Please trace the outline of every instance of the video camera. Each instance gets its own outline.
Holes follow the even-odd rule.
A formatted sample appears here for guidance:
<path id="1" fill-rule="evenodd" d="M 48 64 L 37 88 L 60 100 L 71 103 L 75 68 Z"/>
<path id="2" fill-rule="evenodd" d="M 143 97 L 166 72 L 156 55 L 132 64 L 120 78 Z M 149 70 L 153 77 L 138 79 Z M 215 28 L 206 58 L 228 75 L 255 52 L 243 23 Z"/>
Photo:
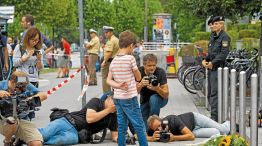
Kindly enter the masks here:
<path id="1" fill-rule="evenodd" d="M 41 101 L 39 96 L 31 97 L 33 98 L 28 99 L 26 98 L 33 96 L 33 93 L 21 94 L 24 93 L 26 91 L 26 87 L 28 83 L 28 81 L 27 77 L 19 77 L 19 76 L 15 78 L 16 85 L 14 93 L 12 93 L 10 97 L 0 99 L 0 114 L 4 117 L 6 118 L 12 116 L 16 116 L 21 119 L 26 117 L 32 112 L 36 110 L 36 107 L 40 107 L 41 105 Z M 16 113 L 16 115 L 12 115 L 15 113 Z M 15 108 L 15 112 L 14 110 Z"/>
<path id="2" fill-rule="evenodd" d="M 154 86 L 158 86 L 159 83 L 157 77 L 153 74 L 148 75 L 150 76 L 144 77 L 146 78 L 144 79 L 149 81 L 149 84 L 152 84 Z"/>
<path id="3" fill-rule="evenodd" d="M 24 118 L 29 115 L 29 113 L 35 110 L 36 108 L 41 106 L 41 101 L 39 96 L 34 97 L 29 99 L 27 99 L 27 97 L 21 94 L 22 95 L 13 95 L 7 98 L 3 99 L 0 100 L 0 113 L 3 117 L 7 118 L 8 117 L 16 116 L 20 119 Z M 14 112 L 14 107 L 12 106 L 16 106 L 14 104 L 18 105 L 15 107 L 16 111 Z M 16 113 L 18 115 L 13 115 L 13 113 Z"/>
<path id="4" fill-rule="evenodd" d="M 170 134 L 168 132 L 168 122 L 169 121 L 166 120 L 162 121 L 161 126 L 160 135 L 160 139 L 157 141 L 162 142 L 166 142 L 164 143 L 169 142 L 170 138 Z"/>

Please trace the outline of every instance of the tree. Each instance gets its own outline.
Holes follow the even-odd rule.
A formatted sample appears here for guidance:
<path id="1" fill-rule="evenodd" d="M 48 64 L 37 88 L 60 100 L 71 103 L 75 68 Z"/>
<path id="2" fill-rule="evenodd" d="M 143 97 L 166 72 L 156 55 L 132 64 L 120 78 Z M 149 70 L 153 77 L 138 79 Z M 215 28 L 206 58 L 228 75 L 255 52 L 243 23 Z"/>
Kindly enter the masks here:
<path id="1" fill-rule="evenodd" d="M 173 38 L 176 38 L 177 34 L 179 34 L 179 40 L 184 41 L 192 41 L 193 37 L 195 32 L 202 31 L 204 30 L 204 25 L 205 19 L 196 17 L 194 14 L 190 13 L 191 10 L 187 9 L 188 8 L 184 6 L 184 2 L 180 0 L 175 0 L 171 1 L 167 0 L 161 0 L 161 2 L 165 11 L 166 12 L 172 14 L 172 24 L 176 23 L 176 28 L 177 29 L 173 30 Z"/>
<path id="2" fill-rule="evenodd" d="M 116 18 L 116 16 L 113 4 L 108 0 L 84 0 L 84 8 L 83 6 L 84 14 L 84 24 L 85 28 L 89 29 L 92 28 L 97 30 L 101 30 L 104 25 L 115 26 Z"/>
<path id="3" fill-rule="evenodd" d="M 143 20 L 144 16 L 143 11 L 141 7 L 137 7 L 139 6 L 139 1 L 137 0 L 114 0 L 113 3 L 115 9 L 116 17 L 117 18 L 116 21 L 115 26 L 117 31 L 120 32 L 121 32 L 128 29 L 139 35 L 141 35 L 142 34 L 143 22 L 144 24 Z"/>
<path id="4" fill-rule="evenodd" d="M 253 15 L 254 12 L 258 9 L 259 9 L 260 0 L 213 0 L 215 1 L 198 0 L 197 2 L 189 0 L 184 0 L 183 3 L 183 5 L 186 9 L 191 10 L 192 13 L 198 17 L 206 18 L 209 16 L 213 15 L 224 16 L 232 20 L 236 20 L 240 17 L 248 15 Z"/>

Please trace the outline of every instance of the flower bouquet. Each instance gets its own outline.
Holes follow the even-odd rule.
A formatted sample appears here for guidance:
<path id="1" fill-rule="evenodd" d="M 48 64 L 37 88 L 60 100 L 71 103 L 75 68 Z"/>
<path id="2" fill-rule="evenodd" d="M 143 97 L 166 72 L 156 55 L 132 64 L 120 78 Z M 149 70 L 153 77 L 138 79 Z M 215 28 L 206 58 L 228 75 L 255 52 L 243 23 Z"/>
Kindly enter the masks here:
<path id="1" fill-rule="evenodd" d="M 249 145 L 248 141 L 244 139 L 245 138 L 239 136 L 236 134 L 232 135 L 216 135 L 204 141 L 198 143 L 192 144 L 185 144 L 188 146 L 249 146 Z"/>
<path id="2" fill-rule="evenodd" d="M 223 135 L 217 137 L 213 138 L 212 138 L 205 143 L 204 146 L 249 146 L 249 143 L 244 138 L 239 136 L 235 134 L 233 135 L 227 135 L 229 136 Z"/>

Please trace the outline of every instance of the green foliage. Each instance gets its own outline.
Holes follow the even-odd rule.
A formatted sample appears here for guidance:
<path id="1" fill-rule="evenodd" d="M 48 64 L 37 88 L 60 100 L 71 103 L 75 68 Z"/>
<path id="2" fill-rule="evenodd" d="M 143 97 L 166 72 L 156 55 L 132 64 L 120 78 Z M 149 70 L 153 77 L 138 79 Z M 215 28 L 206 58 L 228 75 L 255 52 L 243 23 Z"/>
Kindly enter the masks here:
<path id="1" fill-rule="evenodd" d="M 259 48 L 259 39 L 251 38 L 244 38 L 240 39 L 242 40 L 242 48 L 247 48 L 245 49 L 252 50 L 254 48 Z"/>
<path id="2" fill-rule="evenodd" d="M 259 38 L 260 36 L 259 32 L 255 30 L 251 29 L 242 29 L 244 30 L 240 30 L 239 33 L 239 37 L 240 39 L 245 38 Z"/>
<path id="3" fill-rule="evenodd" d="M 215 1 L 198 0 L 197 2 L 190 0 L 183 0 L 183 6 L 195 15 L 199 17 L 206 18 L 207 16 L 216 15 L 220 15 L 224 16 L 233 20 L 235 20 L 241 16 L 250 15 L 252 11 L 253 12 L 259 8 L 260 0 L 213 0 Z"/>
<path id="4" fill-rule="evenodd" d="M 205 19 L 201 18 L 199 18 L 191 12 L 191 10 L 187 8 L 187 7 L 184 2 L 185 1 L 179 0 L 171 0 L 173 1 L 167 0 L 161 0 L 162 4 L 165 11 L 166 12 L 172 14 L 173 17 L 172 26 L 174 22 L 175 23 L 177 24 L 177 28 L 174 33 L 173 38 L 176 38 L 176 34 L 179 34 L 179 39 L 182 41 L 192 41 L 192 39 L 194 36 L 194 32 L 203 31 L 204 31 L 204 25 Z"/>
<path id="5" fill-rule="evenodd" d="M 238 26 L 234 23 L 227 23 L 227 26 L 226 24 L 227 31 L 237 31 L 238 33 Z"/>
<path id="6" fill-rule="evenodd" d="M 259 23 L 253 24 L 249 24 L 248 27 L 248 29 L 252 29 L 257 31 L 260 32 L 261 32 L 261 22 Z"/>
<path id="7" fill-rule="evenodd" d="M 143 30 L 144 23 L 143 18 L 144 18 L 143 11 L 141 7 L 139 7 L 139 1 L 137 0 L 114 0 L 113 3 L 116 13 L 115 27 L 118 32 L 121 32 L 125 30 L 130 30 L 135 33 L 139 35 L 142 34 Z M 131 6 L 133 7 L 130 7 Z M 135 7 L 136 6 L 138 7 Z"/>
<path id="8" fill-rule="evenodd" d="M 236 41 L 237 41 L 239 37 L 239 33 L 234 29 L 232 30 L 227 31 L 227 33 L 231 39 L 230 47 L 232 48 L 236 48 Z"/>
<path id="9" fill-rule="evenodd" d="M 239 31 L 242 30 L 248 29 L 248 24 L 238 24 L 237 27 L 238 25 L 238 29 Z"/>
<path id="10" fill-rule="evenodd" d="M 210 38 L 210 32 L 195 32 L 195 36 L 194 41 L 205 40 L 209 40 Z"/>
<path id="11" fill-rule="evenodd" d="M 113 4 L 108 0 L 84 0 L 83 3 L 84 6 L 83 7 L 84 27 L 87 29 L 93 28 L 94 29 L 99 31 L 99 30 L 101 31 L 103 26 L 105 25 L 112 26 L 114 27 L 116 23 L 117 18 L 116 16 L 116 12 Z"/>

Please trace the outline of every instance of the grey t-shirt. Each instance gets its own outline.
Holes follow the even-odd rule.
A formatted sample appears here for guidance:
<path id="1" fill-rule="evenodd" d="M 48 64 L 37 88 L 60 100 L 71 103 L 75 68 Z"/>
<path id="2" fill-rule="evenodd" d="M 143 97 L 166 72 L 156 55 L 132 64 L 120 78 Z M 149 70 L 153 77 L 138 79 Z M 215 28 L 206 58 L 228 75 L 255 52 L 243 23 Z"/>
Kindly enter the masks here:
<path id="1" fill-rule="evenodd" d="M 36 56 L 32 56 L 26 61 L 22 63 L 20 60 L 22 54 L 21 53 L 20 49 L 20 45 L 17 45 L 15 48 L 13 56 L 13 66 L 17 68 L 18 72 L 19 71 L 25 72 L 28 76 L 29 80 L 29 82 L 37 82 L 38 80 L 38 70 L 36 66 L 37 61 L 35 60 L 37 60 Z M 27 54 L 26 50 L 23 55 L 23 56 L 27 55 Z"/>

